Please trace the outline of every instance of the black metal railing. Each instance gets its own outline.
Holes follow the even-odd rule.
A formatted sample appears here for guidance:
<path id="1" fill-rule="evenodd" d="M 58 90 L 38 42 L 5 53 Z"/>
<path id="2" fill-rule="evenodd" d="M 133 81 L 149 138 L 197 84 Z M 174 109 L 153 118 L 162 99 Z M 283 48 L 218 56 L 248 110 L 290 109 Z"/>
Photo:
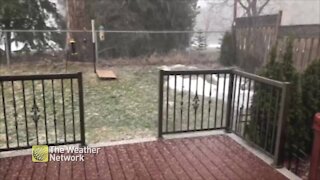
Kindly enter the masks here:
<path id="1" fill-rule="evenodd" d="M 289 83 L 281 82 L 233 69 L 222 69 L 220 70 L 204 70 L 182 71 L 160 71 L 159 88 L 159 129 L 158 136 L 161 137 L 166 134 L 221 129 L 225 129 L 229 132 L 232 132 L 247 140 L 264 152 L 274 158 L 275 164 L 279 165 L 283 163 L 284 133 L 285 121 L 287 113 L 287 108 L 289 93 Z"/>
<path id="2" fill-rule="evenodd" d="M 212 71 L 161 71 L 160 82 L 160 103 L 159 108 L 161 109 L 159 114 L 163 120 L 159 121 L 161 127 L 159 133 L 161 135 L 166 134 L 186 132 L 208 130 L 225 129 L 227 121 L 226 115 L 228 94 L 228 86 L 230 75 L 229 70 L 216 70 Z"/>
<path id="3" fill-rule="evenodd" d="M 82 73 L 64 74 L 40 75 L 8 76 L 0 76 L 0 98 L 1 102 L 0 115 L 0 151 L 16 150 L 30 148 L 34 145 L 62 145 L 79 143 L 85 145 L 84 113 L 83 104 L 83 96 Z"/>
<path id="4" fill-rule="evenodd" d="M 284 129 L 287 117 L 289 90 L 289 83 L 277 81 L 237 70 L 233 70 L 232 93 L 232 97 L 230 115 L 230 124 L 231 132 L 247 140 L 257 148 L 261 150 L 265 153 L 275 158 L 276 160 L 275 164 L 278 165 L 282 164 L 284 156 L 285 134 L 285 129 Z"/>

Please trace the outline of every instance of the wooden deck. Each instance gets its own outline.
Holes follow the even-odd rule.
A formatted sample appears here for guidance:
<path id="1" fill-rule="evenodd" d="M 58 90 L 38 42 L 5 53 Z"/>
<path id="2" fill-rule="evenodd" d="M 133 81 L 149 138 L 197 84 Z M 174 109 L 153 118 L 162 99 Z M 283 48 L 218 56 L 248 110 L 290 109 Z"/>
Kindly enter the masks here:
<path id="1" fill-rule="evenodd" d="M 5 158 L 0 158 L 0 179 L 55 179 L 113 179 L 117 180 L 126 179 L 140 179 L 144 180 L 153 179 L 179 179 L 183 180 L 192 179 L 227 179 L 236 180 L 240 179 L 247 180 L 267 179 L 278 180 L 287 179 L 283 175 L 279 173 L 229 137 L 224 135 L 166 140 L 133 144 L 104 147 L 101 152 L 95 155 L 90 154 L 85 156 L 85 162 L 63 162 L 31 163 L 31 156 L 24 156 Z"/>

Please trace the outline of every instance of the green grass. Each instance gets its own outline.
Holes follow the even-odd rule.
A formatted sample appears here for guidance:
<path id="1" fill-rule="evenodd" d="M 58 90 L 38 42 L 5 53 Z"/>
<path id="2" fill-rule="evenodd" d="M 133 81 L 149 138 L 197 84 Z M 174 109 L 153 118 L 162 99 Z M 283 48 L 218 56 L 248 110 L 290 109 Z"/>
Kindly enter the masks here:
<path id="1" fill-rule="evenodd" d="M 112 68 L 118 77 L 118 80 L 112 81 L 107 81 L 99 80 L 93 72 L 91 65 L 85 64 L 73 63 L 69 65 L 68 72 L 73 72 L 82 71 L 84 74 L 84 91 L 86 135 L 86 142 L 93 143 L 118 140 L 150 137 L 155 136 L 157 123 L 158 87 L 158 70 L 156 66 L 132 66 L 114 67 Z M 63 64 L 49 64 L 28 65 L 24 64 L 13 65 L 9 68 L 4 66 L 0 67 L 0 75 L 32 74 L 65 73 Z M 22 107 L 18 107 L 19 138 L 21 142 L 25 141 L 24 116 Z M 16 145 L 15 136 L 14 116 L 12 114 L 7 118 L 10 123 L 10 141 L 12 145 Z M 2 115 L 0 118 L 0 144 L 3 144 L 5 139 L 3 117 Z M 28 98 L 28 118 L 31 119 L 31 114 L 30 110 L 32 106 L 33 98 Z M 47 109 L 52 109 L 50 92 L 46 93 L 47 101 Z M 39 132 L 41 141 L 45 139 L 43 127 Z M 44 127 L 43 120 L 43 114 L 40 114 L 39 126 Z M 29 132 L 30 140 L 35 141 L 35 132 Z M 41 103 L 41 97 L 40 85 L 36 93 Z M 67 118 L 67 125 L 69 130 L 72 123 L 71 118 Z M 13 112 L 13 108 L 8 106 L 8 114 Z M 48 113 L 51 119 L 54 112 L 48 110 Z M 10 95 L 11 91 L 7 87 L 4 91 Z M 28 125 L 34 126 L 33 120 L 29 120 Z M 61 122 L 57 129 L 64 130 Z M 54 134 L 49 134 L 49 140 L 53 138 Z M 11 105 L 13 100 L 8 100 L 7 104 Z M 61 106 L 61 101 L 57 101 L 57 106 Z M 67 116 L 70 117 L 70 110 L 67 110 Z M 60 134 L 59 139 L 63 139 L 63 135 Z M 18 104 L 22 102 L 18 97 Z M 51 123 L 50 128 L 53 129 L 53 124 Z M 65 83 L 65 87 L 71 84 Z M 67 96 L 71 92 L 66 91 Z M 56 115 L 61 117 L 61 113 Z M 60 97 L 61 93 L 56 95 Z M 68 98 L 67 102 L 71 102 Z"/>

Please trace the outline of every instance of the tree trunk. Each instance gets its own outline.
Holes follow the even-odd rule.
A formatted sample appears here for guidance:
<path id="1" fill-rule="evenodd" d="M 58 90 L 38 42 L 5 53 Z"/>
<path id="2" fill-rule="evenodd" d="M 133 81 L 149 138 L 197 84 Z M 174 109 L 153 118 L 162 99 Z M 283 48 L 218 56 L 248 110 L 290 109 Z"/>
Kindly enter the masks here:
<path id="1" fill-rule="evenodd" d="M 67 36 L 67 38 L 69 49 L 68 53 L 71 60 L 86 61 L 91 61 L 93 56 L 92 47 L 92 40 L 91 33 L 90 29 L 91 29 L 90 21 L 88 12 L 86 9 L 86 4 L 85 0 L 67 0 L 67 28 L 70 30 L 81 30 L 84 32 L 69 32 Z M 70 41 L 74 39 L 76 48 L 76 53 L 74 54 L 71 52 Z"/>

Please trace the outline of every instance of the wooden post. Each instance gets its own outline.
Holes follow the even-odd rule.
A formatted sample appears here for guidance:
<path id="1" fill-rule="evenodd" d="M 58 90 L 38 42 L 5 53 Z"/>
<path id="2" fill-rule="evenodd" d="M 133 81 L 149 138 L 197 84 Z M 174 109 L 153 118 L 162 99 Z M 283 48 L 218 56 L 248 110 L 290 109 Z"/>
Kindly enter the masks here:
<path id="1" fill-rule="evenodd" d="M 309 179 L 311 180 L 315 180 L 319 178 L 320 174 L 318 170 L 319 165 L 320 149 L 320 113 L 317 113 L 314 118 L 313 126 L 314 134 L 314 139 L 312 148 L 312 152 L 310 168 Z"/>

